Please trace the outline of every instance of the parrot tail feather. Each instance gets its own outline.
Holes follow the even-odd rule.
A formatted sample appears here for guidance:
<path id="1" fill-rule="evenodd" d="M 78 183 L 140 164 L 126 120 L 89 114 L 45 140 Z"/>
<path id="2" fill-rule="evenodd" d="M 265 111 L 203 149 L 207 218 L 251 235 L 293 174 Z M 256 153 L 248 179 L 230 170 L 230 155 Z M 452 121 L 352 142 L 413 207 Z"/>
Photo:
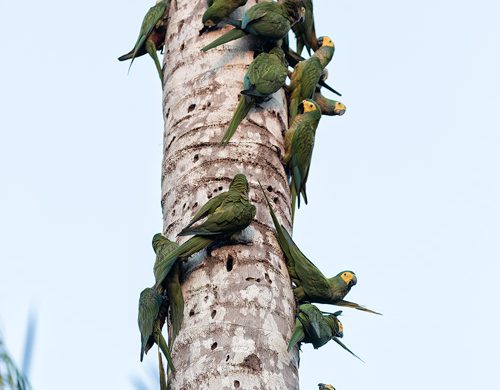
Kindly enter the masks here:
<path id="1" fill-rule="evenodd" d="M 160 386 L 160 390 L 166 390 L 168 389 L 163 361 L 160 351 L 158 351 L 159 367 L 159 374 Z"/>
<path id="2" fill-rule="evenodd" d="M 245 36 L 248 34 L 246 32 L 240 29 L 236 28 L 234 28 L 201 49 L 204 53 L 205 52 L 216 47 L 227 43 Z"/>
<path id="3" fill-rule="evenodd" d="M 168 365 L 172 372 L 175 372 L 175 368 L 172 361 L 169 348 L 163 336 L 159 330 L 156 336 L 157 342 L 157 343 L 162 352 L 167 360 Z"/>
<path id="4" fill-rule="evenodd" d="M 355 354 L 342 342 L 336 337 L 332 337 L 333 340 L 343 348 L 351 354 L 357 358 L 364 363 L 365 363 L 360 357 Z"/>
<path id="5" fill-rule="evenodd" d="M 337 91 L 327 84 L 325 81 L 321 80 L 318 83 L 320 86 L 325 88 L 330 91 L 339 96 L 342 96 L 342 94 Z"/>
<path id="6" fill-rule="evenodd" d="M 133 56 L 134 50 L 133 50 L 129 52 L 128 53 L 123 55 L 118 58 L 119 61 L 125 61 L 133 58 Z"/>
<path id="7" fill-rule="evenodd" d="M 156 46 L 153 41 L 147 39 L 146 44 L 146 49 L 148 53 L 153 60 L 155 64 L 157 70 L 161 81 L 163 86 L 163 70 L 158 57 L 156 50 Z"/>
<path id="8" fill-rule="evenodd" d="M 245 96 L 241 96 L 228 128 L 222 140 L 221 139 L 220 145 L 224 146 L 228 144 L 240 124 L 243 120 L 248 114 L 250 110 L 253 105 L 252 99 L 246 99 Z"/>

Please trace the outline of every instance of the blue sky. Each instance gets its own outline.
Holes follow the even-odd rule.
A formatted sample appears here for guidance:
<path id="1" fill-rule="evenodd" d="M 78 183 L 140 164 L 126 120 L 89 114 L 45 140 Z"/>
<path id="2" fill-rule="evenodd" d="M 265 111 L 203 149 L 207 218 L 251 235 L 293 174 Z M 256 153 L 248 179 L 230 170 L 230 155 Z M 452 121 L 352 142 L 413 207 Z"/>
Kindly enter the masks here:
<path id="1" fill-rule="evenodd" d="M 500 119 L 500 58 L 498 51 L 500 4 L 494 0 L 404 2 L 392 0 L 347 2 L 316 0 L 317 33 L 332 36 L 337 48 L 330 70 L 330 82 L 341 92 L 348 111 L 342 118 L 324 118 L 319 128 L 308 188 L 310 204 L 298 212 L 294 237 L 304 251 L 327 275 L 351 268 L 358 274 L 358 283 L 348 298 L 383 312 L 383 318 L 344 310 L 345 342 L 367 362 L 363 364 L 331 343 L 316 352 L 306 345 L 301 358 L 301 389 L 315 389 L 318 382 L 331 382 L 340 390 L 378 389 L 391 390 L 492 388 L 500 355 L 497 277 L 500 273 Z M 104 388 L 131 389 L 130 375 L 146 371 L 139 361 L 139 337 L 136 324 L 137 295 L 143 287 L 151 284 L 151 235 L 161 230 L 160 187 L 162 136 L 161 92 L 152 61 L 145 58 L 138 59 L 127 77 L 127 65 L 115 60 L 133 44 L 148 2 L 91 1 L 83 3 L 50 2 L 0 2 L 0 31 L 4 37 L 0 81 L 0 178 L 3 184 L 0 193 L 0 328 L 14 357 L 20 358 L 29 309 L 36 309 L 40 318 L 31 376 L 35 389 L 46 390 Z"/>

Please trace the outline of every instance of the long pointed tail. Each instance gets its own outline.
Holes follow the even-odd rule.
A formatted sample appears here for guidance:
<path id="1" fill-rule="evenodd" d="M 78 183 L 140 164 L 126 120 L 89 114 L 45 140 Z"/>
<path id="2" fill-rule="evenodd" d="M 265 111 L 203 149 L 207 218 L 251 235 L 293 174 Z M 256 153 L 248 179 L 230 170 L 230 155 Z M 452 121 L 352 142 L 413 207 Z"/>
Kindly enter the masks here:
<path id="1" fill-rule="evenodd" d="M 248 34 L 244 31 L 237 28 L 234 28 L 215 40 L 211 43 L 201 49 L 204 53 L 205 52 L 216 47 L 234 40 L 238 39 Z"/>
<path id="2" fill-rule="evenodd" d="M 253 101 L 242 95 L 239 100 L 237 107 L 233 115 L 232 119 L 226 132 L 220 143 L 220 145 L 224 146 L 228 144 L 238 127 L 242 121 L 248 114 L 253 105 Z"/>
<path id="3" fill-rule="evenodd" d="M 297 193 L 294 182 L 293 178 L 292 176 L 291 193 L 291 208 L 292 224 L 293 227 L 294 221 L 295 212 L 297 200 Z"/>
<path id="4" fill-rule="evenodd" d="M 168 389 L 163 361 L 160 351 L 158 351 L 159 367 L 159 368 L 160 390 L 168 390 Z"/>
<path id="5" fill-rule="evenodd" d="M 123 55 L 118 58 L 119 61 L 125 61 L 133 58 L 133 56 L 134 50 L 132 50 L 126 54 Z"/>
<path id="6" fill-rule="evenodd" d="M 146 42 L 146 49 L 148 53 L 153 60 L 155 64 L 158 73 L 163 87 L 163 70 L 161 64 L 160 64 L 156 49 L 156 46 L 154 42 L 148 39 Z"/>
<path id="7" fill-rule="evenodd" d="M 325 88 L 330 91 L 339 96 L 342 96 L 342 94 L 337 91 L 330 86 L 324 81 L 320 80 L 318 83 L 320 86 Z"/>
<path id="8" fill-rule="evenodd" d="M 156 336 L 157 343 L 162 352 L 165 356 L 167 360 L 169 368 L 174 372 L 175 372 L 175 368 L 171 357 L 169 348 L 163 336 L 159 330 L 155 336 Z"/>
<path id="9" fill-rule="evenodd" d="M 335 305 L 340 306 L 353 308 L 358 310 L 374 314 L 378 315 L 382 315 L 381 313 L 377 312 L 360 305 L 356 303 L 344 300 L 340 300 L 335 303 Z"/>

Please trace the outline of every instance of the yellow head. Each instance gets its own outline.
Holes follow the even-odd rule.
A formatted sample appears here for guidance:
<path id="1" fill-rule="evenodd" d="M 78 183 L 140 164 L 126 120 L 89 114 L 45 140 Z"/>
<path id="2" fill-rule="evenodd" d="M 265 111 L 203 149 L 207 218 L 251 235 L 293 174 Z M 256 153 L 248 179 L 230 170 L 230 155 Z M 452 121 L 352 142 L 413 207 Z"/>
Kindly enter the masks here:
<path id="1" fill-rule="evenodd" d="M 339 102 L 336 102 L 334 108 L 334 113 L 340 116 L 344 114 L 346 111 L 346 106 L 343 104 Z"/>
<path id="2" fill-rule="evenodd" d="M 340 274 L 341 279 L 350 287 L 356 285 L 357 281 L 356 275 L 353 272 L 349 271 L 345 271 Z"/>
<path id="3" fill-rule="evenodd" d="M 326 36 L 323 36 L 318 39 L 319 46 L 322 47 L 334 47 L 334 44 L 332 39 Z"/>
<path id="4" fill-rule="evenodd" d="M 318 110 L 318 109 L 317 105 L 311 100 L 306 100 L 308 99 L 304 100 L 303 100 L 302 104 L 304 109 L 304 113 L 312 112 Z"/>

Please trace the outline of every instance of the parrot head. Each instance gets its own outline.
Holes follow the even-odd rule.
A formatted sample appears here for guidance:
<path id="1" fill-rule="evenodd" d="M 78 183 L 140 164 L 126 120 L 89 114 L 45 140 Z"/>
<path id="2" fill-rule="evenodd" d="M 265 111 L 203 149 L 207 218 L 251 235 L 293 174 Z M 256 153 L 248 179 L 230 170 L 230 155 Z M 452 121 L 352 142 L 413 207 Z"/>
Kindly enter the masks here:
<path id="1" fill-rule="evenodd" d="M 340 277 L 349 287 L 351 287 L 357 284 L 357 278 L 354 272 L 350 271 L 343 271 L 336 276 Z"/>
<path id="2" fill-rule="evenodd" d="M 165 242 L 166 238 L 160 233 L 156 233 L 158 234 L 155 234 L 152 240 L 152 243 L 153 249 L 156 253 L 156 250 L 161 244 Z"/>
<path id="3" fill-rule="evenodd" d="M 246 176 L 243 174 L 237 174 L 233 179 L 229 187 L 230 190 L 233 190 L 244 195 L 248 193 L 249 189 L 249 185 Z"/>
<path id="4" fill-rule="evenodd" d="M 332 39 L 326 36 L 321 36 L 323 37 L 318 38 L 318 43 L 319 47 L 334 47 L 334 44 Z"/>
<path id="5" fill-rule="evenodd" d="M 342 116 L 346 111 L 346 106 L 343 104 L 339 102 L 336 102 L 334 108 L 334 113 L 339 116 Z"/>
<path id="6" fill-rule="evenodd" d="M 332 386 L 333 385 L 320 383 L 318 384 L 319 390 L 334 390 L 336 389 Z"/>
<path id="7" fill-rule="evenodd" d="M 305 99 L 307 100 L 303 100 L 299 107 L 299 111 L 302 113 L 308 113 L 317 111 L 321 114 L 321 110 L 317 103 L 310 99 Z"/>

